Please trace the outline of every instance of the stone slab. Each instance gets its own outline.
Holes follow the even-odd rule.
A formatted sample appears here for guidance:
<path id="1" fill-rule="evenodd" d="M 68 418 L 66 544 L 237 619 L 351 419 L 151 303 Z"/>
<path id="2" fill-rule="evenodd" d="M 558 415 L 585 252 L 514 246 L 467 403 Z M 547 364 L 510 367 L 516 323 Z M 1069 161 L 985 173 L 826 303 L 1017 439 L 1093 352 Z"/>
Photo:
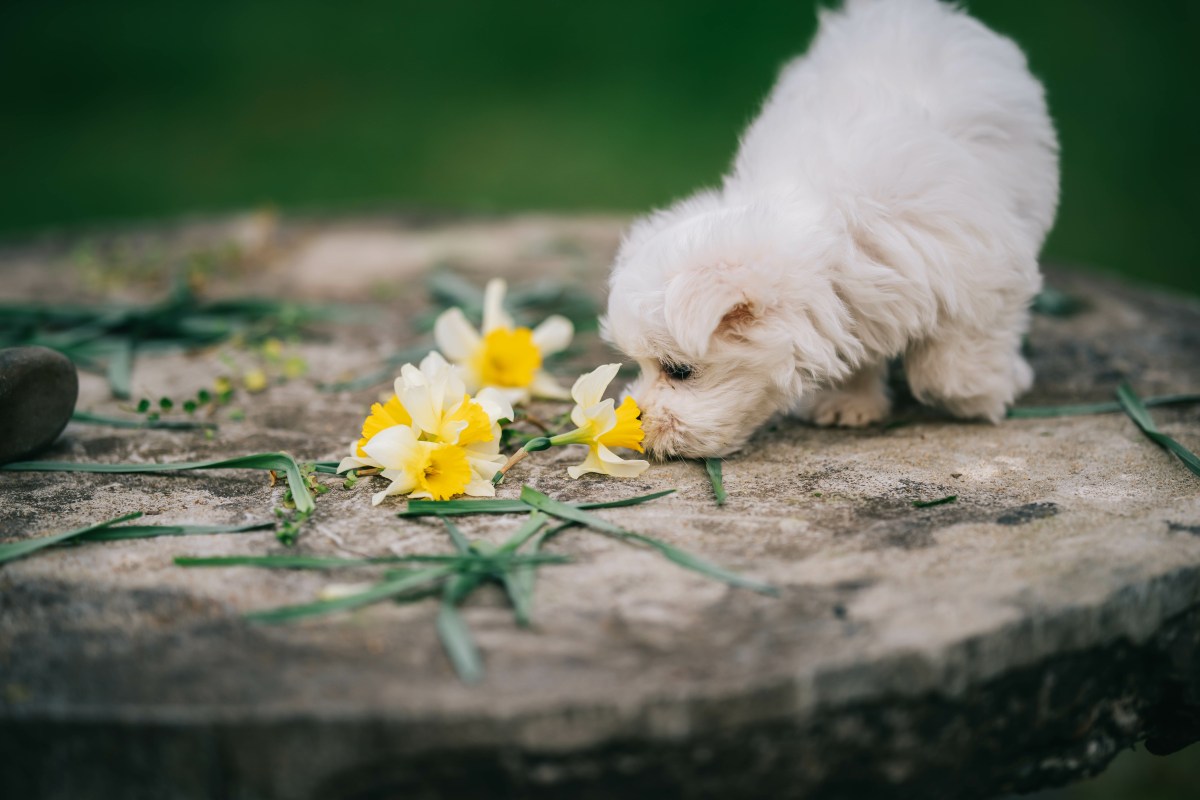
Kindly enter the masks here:
<path id="1" fill-rule="evenodd" d="M 0 796 L 340 798 L 431 797 L 808 797 L 979 797 L 1052 785 L 1099 771 L 1123 747 L 1146 738 L 1188 737 L 1200 696 L 1200 481 L 1118 414 L 984 424 L 956 423 L 900 397 L 899 416 L 909 424 L 860 431 L 820 430 L 783 418 L 724 465 L 730 502 L 717 508 L 703 470 L 694 462 L 661 463 L 634 481 L 566 478 L 571 452 L 539 453 L 500 493 L 513 497 L 522 481 L 563 500 L 607 499 L 673 487 L 677 494 L 645 506 L 603 512 L 606 517 L 782 587 L 778 600 L 712 583 L 642 550 L 577 530 L 551 546 L 574 562 L 540 571 L 533 629 L 518 630 L 499 590 L 478 592 L 463 613 L 486 659 L 487 678 L 475 688 L 458 683 L 436 640 L 433 603 L 392 605 L 276 628 L 247 624 L 243 612 L 310 599 L 333 578 L 313 573 L 175 568 L 172 556 L 284 553 L 270 532 L 91 544 L 61 549 L 0 566 Z M 325 394 L 314 383 L 367 370 L 390 352 L 418 341 L 411 322 L 427 310 L 421 274 L 445 262 L 481 283 L 487 275 L 573 280 L 598 295 L 623 221 L 616 218 L 282 220 L 262 215 L 11 245 L 0 254 L 0 300 L 119 298 L 150 300 L 164 289 L 161 263 L 187 263 L 190 253 L 234 242 L 237 256 L 208 274 L 210 292 L 356 301 L 379 312 L 370 324 L 326 328 L 321 339 L 299 345 L 312 373 L 239 402 L 246 419 L 223 422 L 213 439 L 196 432 L 130 431 L 72 424 L 47 458 L 98 461 L 199 460 L 278 449 L 313 460 L 340 457 L 378 390 Z M 1036 319 L 1029 345 L 1039 379 L 1026 404 L 1102 401 L 1126 378 L 1145 396 L 1200 390 L 1200 305 L 1089 274 L 1054 269 L 1048 283 L 1088 303 L 1077 317 Z M 252 471 L 161 475 L 0 474 L 0 541 L 63 530 L 137 509 L 154 522 L 239 523 L 268 517 L 283 491 Z M 369 480 L 350 492 L 331 484 L 294 552 L 333 555 L 448 551 L 437 523 L 396 519 L 397 505 L 371 508 Z M 134 375 L 135 395 L 183 395 L 210 384 L 223 368 L 216 351 L 139 357 Z M 1200 450 L 1200 407 L 1153 410 L 1163 431 Z M 120 414 L 100 377 L 84 374 L 79 408 Z M 476 516 L 461 523 L 471 537 L 502 539 L 517 518 Z M 591 334 L 561 372 L 566 379 L 610 356 Z M 917 510 L 911 503 L 952 494 L 956 503 Z"/>

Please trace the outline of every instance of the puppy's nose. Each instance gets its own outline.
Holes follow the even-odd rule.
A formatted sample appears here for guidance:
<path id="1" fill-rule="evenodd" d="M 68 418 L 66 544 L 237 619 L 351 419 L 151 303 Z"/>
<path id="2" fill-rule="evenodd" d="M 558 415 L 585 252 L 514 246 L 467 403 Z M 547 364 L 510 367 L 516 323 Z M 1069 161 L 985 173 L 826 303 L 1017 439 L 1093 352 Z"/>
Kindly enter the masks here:
<path id="1" fill-rule="evenodd" d="M 645 435 L 643 445 L 648 453 L 656 457 L 664 458 L 674 455 L 674 445 L 675 419 L 669 415 L 660 413 L 653 409 L 642 408 L 641 418 L 643 431 Z"/>

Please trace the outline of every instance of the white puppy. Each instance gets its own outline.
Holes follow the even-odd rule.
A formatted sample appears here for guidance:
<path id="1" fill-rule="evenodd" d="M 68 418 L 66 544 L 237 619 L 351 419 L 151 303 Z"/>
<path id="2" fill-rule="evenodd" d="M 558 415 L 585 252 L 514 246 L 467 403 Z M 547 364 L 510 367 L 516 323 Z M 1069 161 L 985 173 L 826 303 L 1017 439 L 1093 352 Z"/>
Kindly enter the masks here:
<path id="1" fill-rule="evenodd" d="M 959 416 L 997 421 L 1033 377 L 1019 350 L 1031 299 L 1041 287 L 1037 256 L 1055 215 L 1059 185 L 1057 141 L 1041 87 L 1017 46 L 951 5 L 933 0 L 849 0 L 842 10 L 821 13 L 819 31 L 807 54 L 787 64 L 761 113 L 744 134 L 732 171 L 717 190 L 703 191 L 633 223 L 616 257 L 605 329 L 607 338 L 640 364 L 643 373 L 628 389 L 642 407 L 647 446 L 654 455 L 709 456 L 730 453 L 777 411 L 798 411 L 818 424 L 865 425 L 882 419 L 890 409 L 884 378 L 888 359 L 902 355 L 913 395 Z"/>

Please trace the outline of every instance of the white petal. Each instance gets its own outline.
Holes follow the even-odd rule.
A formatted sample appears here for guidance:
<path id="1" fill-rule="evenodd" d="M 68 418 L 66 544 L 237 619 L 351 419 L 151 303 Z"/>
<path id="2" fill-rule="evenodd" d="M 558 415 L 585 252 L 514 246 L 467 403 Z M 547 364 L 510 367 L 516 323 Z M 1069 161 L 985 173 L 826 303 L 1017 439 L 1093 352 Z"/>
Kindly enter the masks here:
<path id="1" fill-rule="evenodd" d="M 578 405 L 586 409 L 599 403 L 603 397 L 605 390 L 616 375 L 620 368 L 620 364 L 610 364 L 601 366 L 577 379 L 571 391 L 571 395 Z"/>
<path id="2" fill-rule="evenodd" d="M 571 419 L 577 428 L 591 428 L 592 435 L 598 437 L 610 431 L 617 424 L 617 418 L 614 406 L 614 401 L 610 398 L 588 408 L 576 406 L 571 413 Z"/>
<path id="3" fill-rule="evenodd" d="M 401 402 L 409 413 L 415 426 L 431 436 L 438 436 L 442 418 L 441 409 L 435 406 L 433 395 L 435 390 L 431 386 L 419 385 L 406 388 L 400 396 Z"/>
<path id="4" fill-rule="evenodd" d="M 482 408 L 492 423 L 496 423 L 500 420 L 512 420 L 514 416 L 512 404 L 506 396 L 492 387 L 486 387 L 477 393 L 474 399 Z"/>
<path id="5" fill-rule="evenodd" d="M 539 324 L 532 332 L 532 338 L 543 356 L 560 352 L 568 347 L 572 339 L 574 331 L 573 323 L 565 317 L 560 315 L 552 315 Z"/>
<path id="6" fill-rule="evenodd" d="M 494 278 L 486 285 L 484 297 L 482 333 L 486 336 L 491 331 L 498 328 L 510 328 L 514 327 L 512 318 L 504 311 L 503 302 L 506 291 L 506 282 L 502 279 Z"/>
<path id="7" fill-rule="evenodd" d="M 437 441 L 450 444 L 457 444 L 462 431 L 466 429 L 468 425 L 467 420 L 457 420 L 455 421 L 444 421 L 437 432 Z"/>
<path id="8" fill-rule="evenodd" d="M 448 309 L 437 318 L 434 328 L 434 334 L 438 349 L 449 360 L 457 363 L 466 362 L 473 356 L 481 343 L 480 335 L 471 325 L 461 310 L 456 307 Z"/>
<path id="9" fill-rule="evenodd" d="M 537 371 L 529 387 L 529 391 L 533 396 L 547 399 L 562 400 L 570 399 L 570 393 L 545 371 Z"/>
<path id="10" fill-rule="evenodd" d="M 506 461 L 504 457 L 500 456 L 494 460 L 487 457 L 478 457 L 468 449 L 468 462 L 474 472 L 479 479 L 489 481 Z"/>
<path id="11" fill-rule="evenodd" d="M 414 448 L 418 446 L 417 435 L 410 426 L 399 425 L 384 429 L 371 438 L 363 447 L 368 457 L 390 470 L 398 469 L 410 456 Z"/>
<path id="12" fill-rule="evenodd" d="M 406 363 L 401 368 L 401 373 L 394 383 L 394 390 L 396 395 L 401 395 L 404 389 L 409 387 L 425 385 L 427 381 L 426 377 L 417 367 L 410 363 Z"/>
<path id="13" fill-rule="evenodd" d="M 337 468 L 337 473 L 341 473 L 349 470 L 367 467 L 380 467 L 380 464 L 371 459 L 352 456 L 342 459 Z"/>
<path id="14" fill-rule="evenodd" d="M 372 505 L 379 505 L 389 496 L 404 494 L 404 492 L 401 484 L 394 482 L 386 489 L 376 493 L 372 497 Z"/>
<path id="15" fill-rule="evenodd" d="M 479 479 L 470 481 L 466 486 L 464 490 L 464 494 L 475 497 L 495 497 L 495 488 L 489 479 L 487 480 Z"/>
<path id="16" fill-rule="evenodd" d="M 599 459 L 605 464 L 607 473 L 617 477 L 625 478 L 638 476 L 649 467 L 649 461 L 632 459 L 628 460 L 620 458 L 604 445 L 598 445 Z"/>
<path id="17" fill-rule="evenodd" d="M 477 442 L 473 442 L 465 446 L 469 456 L 475 458 L 492 459 L 499 458 L 503 459 L 503 456 L 499 456 L 500 440 L 500 430 L 499 426 L 493 426 L 492 433 L 493 437 L 490 441 Z"/>
<path id="18" fill-rule="evenodd" d="M 429 376 L 434 376 L 439 375 L 449 370 L 450 366 L 446 359 L 437 350 L 433 350 L 420 362 L 420 371 Z"/>
<path id="19" fill-rule="evenodd" d="M 528 388 L 514 387 L 491 387 L 500 394 L 511 407 L 526 402 L 530 399 L 530 393 Z"/>
<path id="20" fill-rule="evenodd" d="M 417 486 L 416 476 L 409 473 L 401 469 L 385 469 L 379 474 L 392 482 L 388 490 L 388 494 L 407 494 L 413 491 Z"/>
<path id="21" fill-rule="evenodd" d="M 583 475 L 590 473 L 607 474 L 606 465 L 599 459 L 597 454 L 589 447 L 587 458 L 580 465 L 574 466 L 569 466 L 567 470 L 569 475 L 573 479 L 577 479 Z"/>

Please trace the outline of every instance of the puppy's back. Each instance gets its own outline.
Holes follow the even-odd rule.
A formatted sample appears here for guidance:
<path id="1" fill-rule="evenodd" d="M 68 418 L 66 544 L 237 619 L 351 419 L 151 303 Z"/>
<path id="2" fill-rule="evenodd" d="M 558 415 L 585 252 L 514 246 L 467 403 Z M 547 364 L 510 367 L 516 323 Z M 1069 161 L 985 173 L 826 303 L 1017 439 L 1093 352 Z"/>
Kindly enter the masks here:
<path id="1" fill-rule="evenodd" d="M 842 9 L 821 12 L 819 30 L 807 53 L 786 65 L 758 120 L 745 133 L 727 188 L 736 195 L 789 190 L 798 182 L 838 193 L 848 187 L 885 194 L 897 188 L 893 176 L 907 164 L 924 166 L 927 176 L 939 172 L 926 162 L 949 156 L 947 146 L 973 156 L 971 170 L 979 184 L 1007 197 L 1009 207 L 1029 224 L 1032 235 L 1041 240 L 1052 224 L 1058 197 L 1057 141 L 1040 82 L 1029 72 L 1025 57 L 1017 45 L 951 5 L 935 0 L 849 0 Z"/>

